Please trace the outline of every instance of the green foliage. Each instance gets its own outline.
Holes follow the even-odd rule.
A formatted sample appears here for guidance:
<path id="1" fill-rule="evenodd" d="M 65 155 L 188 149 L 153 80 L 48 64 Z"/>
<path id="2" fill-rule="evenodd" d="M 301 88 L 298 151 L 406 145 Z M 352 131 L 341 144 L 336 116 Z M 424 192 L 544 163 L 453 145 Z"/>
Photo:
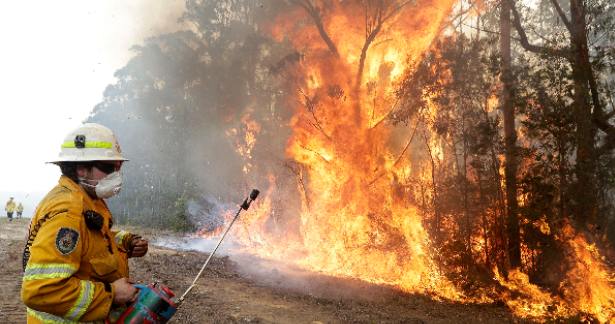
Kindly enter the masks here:
<path id="1" fill-rule="evenodd" d="M 170 223 L 173 230 L 180 232 L 188 232 L 196 230 L 195 226 L 191 223 L 187 214 L 187 205 L 188 199 L 185 195 L 181 195 L 183 196 L 178 197 L 174 204 L 174 210 Z"/>

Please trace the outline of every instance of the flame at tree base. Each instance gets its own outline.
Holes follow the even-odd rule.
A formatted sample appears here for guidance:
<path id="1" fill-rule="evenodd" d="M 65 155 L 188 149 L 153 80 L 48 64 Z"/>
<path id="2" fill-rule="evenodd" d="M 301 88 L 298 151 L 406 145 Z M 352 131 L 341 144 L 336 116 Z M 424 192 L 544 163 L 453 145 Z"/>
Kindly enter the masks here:
<path id="1" fill-rule="evenodd" d="M 567 253 L 567 259 L 562 261 L 572 265 L 566 274 L 565 279 L 560 285 L 558 294 L 553 294 L 546 291 L 534 284 L 530 283 L 528 275 L 516 269 L 509 272 L 507 279 L 502 277 L 496 267 L 493 271 L 496 280 L 508 290 L 501 293 L 501 298 L 516 315 L 526 318 L 542 321 L 549 318 L 567 318 L 578 316 L 580 321 L 589 321 L 597 320 L 603 323 L 615 321 L 615 277 L 604 263 L 594 245 L 589 244 L 583 235 L 576 233 L 572 227 L 568 224 L 564 226 L 559 242 L 564 246 Z"/>

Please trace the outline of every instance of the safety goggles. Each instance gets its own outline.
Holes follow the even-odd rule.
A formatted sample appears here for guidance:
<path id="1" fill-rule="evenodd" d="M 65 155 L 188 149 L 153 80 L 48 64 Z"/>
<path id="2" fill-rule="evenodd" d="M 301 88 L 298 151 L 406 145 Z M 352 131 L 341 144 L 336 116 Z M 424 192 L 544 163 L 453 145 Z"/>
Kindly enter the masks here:
<path id="1" fill-rule="evenodd" d="M 112 163 L 104 162 L 96 161 L 98 162 L 93 162 L 93 167 L 95 167 L 102 172 L 106 174 L 109 174 L 115 171 L 119 171 L 121 169 L 122 163 Z"/>

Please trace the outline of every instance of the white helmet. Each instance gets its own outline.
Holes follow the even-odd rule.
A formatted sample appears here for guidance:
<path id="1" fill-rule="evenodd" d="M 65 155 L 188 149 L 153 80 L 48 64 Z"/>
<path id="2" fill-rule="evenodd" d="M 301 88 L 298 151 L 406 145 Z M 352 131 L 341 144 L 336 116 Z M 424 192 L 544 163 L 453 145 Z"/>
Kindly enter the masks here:
<path id="1" fill-rule="evenodd" d="M 86 123 L 69 133 L 62 144 L 58 158 L 50 163 L 89 161 L 128 161 L 122 155 L 118 141 L 112 131 L 108 128 L 99 124 L 93 123 Z"/>

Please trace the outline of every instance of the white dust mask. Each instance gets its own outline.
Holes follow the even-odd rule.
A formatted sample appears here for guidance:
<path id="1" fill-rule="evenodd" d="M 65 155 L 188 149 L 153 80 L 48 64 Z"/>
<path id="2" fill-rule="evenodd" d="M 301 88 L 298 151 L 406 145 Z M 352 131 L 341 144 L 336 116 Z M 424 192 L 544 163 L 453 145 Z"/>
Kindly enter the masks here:
<path id="1" fill-rule="evenodd" d="M 98 180 L 98 182 L 95 186 L 89 184 L 84 181 L 81 181 L 81 184 L 89 187 L 94 188 L 95 193 L 98 198 L 106 199 L 118 194 L 120 192 L 122 185 L 122 177 L 120 172 L 116 171 L 109 174 L 102 179 Z M 84 180 L 86 179 L 79 179 Z"/>

